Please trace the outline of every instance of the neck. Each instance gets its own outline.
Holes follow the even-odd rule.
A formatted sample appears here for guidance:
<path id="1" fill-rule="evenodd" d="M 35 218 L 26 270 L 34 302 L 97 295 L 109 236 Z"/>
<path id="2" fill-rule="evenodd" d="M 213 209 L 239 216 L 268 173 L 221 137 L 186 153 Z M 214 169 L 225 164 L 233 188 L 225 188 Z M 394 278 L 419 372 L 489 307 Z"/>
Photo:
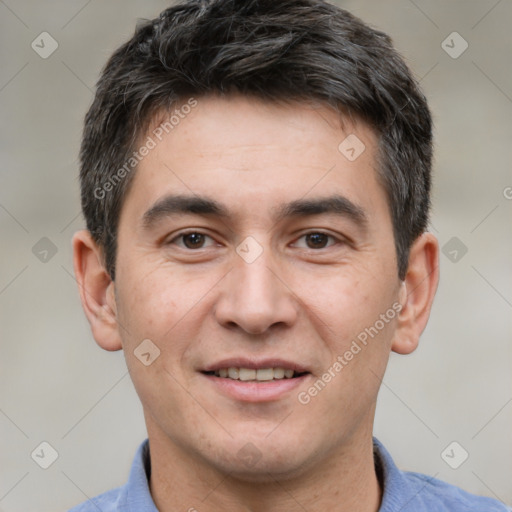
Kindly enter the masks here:
<path id="1" fill-rule="evenodd" d="M 375 471 L 371 431 L 357 439 L 352 439 L 349 446 L 344 446 L 336 452 L 319 460 L 306 471 L 295 477 L 282 478 L 278 475 L 267 474 L 265 480 L 257 483 L 240 480 L 233 474 L 227 474 L 178 447 L 157 429 L 148 426 L 150 444 L 151 466 L 150 491 L 159 512 L 174 512 L 178 510 L 209 512 L 237 512 L 241 510 L 251 512 L 303 511 L 314 512 L 328 510 L 338 512 L 377 512 L 380 506 L 382 491 Z"/>

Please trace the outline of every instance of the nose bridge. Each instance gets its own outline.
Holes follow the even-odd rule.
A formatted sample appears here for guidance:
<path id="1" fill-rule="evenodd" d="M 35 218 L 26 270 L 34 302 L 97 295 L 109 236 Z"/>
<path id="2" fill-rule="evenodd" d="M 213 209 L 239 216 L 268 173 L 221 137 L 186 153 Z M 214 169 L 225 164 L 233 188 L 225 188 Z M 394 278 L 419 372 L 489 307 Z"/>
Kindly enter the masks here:
<path id="1" fill-rule="evenodd" d="M 279 293 L 278 286 L 280 284 L 276 278 L 275 273 L 271 271 L 272 266 L 272 258 L 269 254 L 270 250 L 266 249 L 259 257 L 250 263 L 242 258 L 235 263 L 235 275 L 240 285 L 238 291 L 240 295 L 240 299 L 250 302 L 260 302 L 262 307 L 265 305 L 269 305 L 275 301 Z"/>
<path id="2" fill-rule="evenodd" d="M 233 269 L 229 274 L 229 278 L 225 283 L 225 287 L 216 308 L 217 320 L 224 325 L 235 324 L 247 332 L 252 333 L 262 333 L 274 324 L 281 323 L 290 325 L 295 319 L 297 312 L 292 293 L 279 277 L 280 270 L 271 252 L 270 244 L 263 245 L 252 237 L 247 237 L 236 249 L 236 254 L 233 255 Z"/>

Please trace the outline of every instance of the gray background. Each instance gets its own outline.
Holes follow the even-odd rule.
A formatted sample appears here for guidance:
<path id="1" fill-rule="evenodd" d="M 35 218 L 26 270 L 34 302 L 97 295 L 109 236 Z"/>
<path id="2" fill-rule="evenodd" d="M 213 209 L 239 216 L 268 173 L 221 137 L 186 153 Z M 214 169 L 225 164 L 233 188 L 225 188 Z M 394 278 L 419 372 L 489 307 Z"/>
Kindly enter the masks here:
<path id="1" fill-rule="evenodd" d="M 0 42 L 1 176 L 0 199 L 1 250 L 0 281 L 0 429 L 0 511 L 60 511 L 125 481 L 134 452 L 145 435 L 142 410 L 127 373 L 122 353 L 105 353 L 94 343 L 80 305 L 72 270 L 70 238 L 82 225 L 77 177 L 77 157 L 82 123 L 100 69 L 112 51 L 132 34 L 137 18 L 155 17 L 169 2 L 161 0 L 52 0 L 0 0 Z M 445 249 L 441 257 L 441 281 L 429 326 L 416 353 L 406 357 L 393 354 L 380 395 L 375 431 L 402 468 L 422 472 L 511 504 L 512 446 L 510 435 L 512 420 L 511 356 L 512 309 L 510 220 L 512 211 L 511 134 L 512 96 L 512 3 L 507 0 L 455 1 L 365 0 L 338 2 L 360 17 L 390 34 L 420 80 L 435 115 L 437 141 L 432 229 Z M 30 456 L 44 440 L 58 451 L 58 459 L 45 471 Z M 53 54 L 44 60 L 30 46 L 46 30 L 60 45 Z M 441 44 L 455 30 L 470 44 L 463 54 L 453 59 Z M 453 470 L 440 455 L 453 440 L 460 444 L 448 453 L 453 466 L 467 450 L 470 458 Z M 463 40 L 451 36 L 443 46 L 453 53 L 462 50 Z"/>

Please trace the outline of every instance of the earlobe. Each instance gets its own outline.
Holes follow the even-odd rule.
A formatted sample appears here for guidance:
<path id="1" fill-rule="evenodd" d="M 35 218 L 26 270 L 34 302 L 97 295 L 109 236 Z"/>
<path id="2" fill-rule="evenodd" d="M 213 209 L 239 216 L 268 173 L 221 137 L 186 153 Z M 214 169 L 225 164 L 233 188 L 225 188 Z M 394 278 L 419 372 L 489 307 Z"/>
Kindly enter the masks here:
<path id="1" fill-rule="evenodd" d="M 439 277 L 439 248 L 437 240 L 431 233 L 424 233 L 417 238 L 410 250 L 408 270 L 400 291 L 400 301 L 402 308 L 398 317 L 398 321 L 392 346 L 393 351 L 402 354 L 409 354 L 417 348 L 420 336 L 426 326 L 435 294 L 437 289 Z"/>
<path id="2" fill-rule="evenodd" d="M 83 230 L 74 234 L 72 242 L 73 248 L 74 271 L 79 288 L 80 297 L 85 314 L 90 324 L 93 335 L 97 343 L 103 348 L 110 351 L 120 350 L 122 346 L 121 339 L 119 334 L 115 302 L 114 285 L 103 264 L 101 250 L 92 238 L 89 230 Z"/>

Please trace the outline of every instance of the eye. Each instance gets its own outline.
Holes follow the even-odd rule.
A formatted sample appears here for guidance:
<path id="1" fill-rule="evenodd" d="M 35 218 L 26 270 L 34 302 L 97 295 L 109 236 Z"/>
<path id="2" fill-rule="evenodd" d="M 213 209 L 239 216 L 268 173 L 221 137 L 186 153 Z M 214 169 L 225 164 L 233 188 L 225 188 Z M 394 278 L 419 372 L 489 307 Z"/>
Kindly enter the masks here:
<path id="1" fill-rule="evenodd" d="M 305 239 L 305 245 L 297 245 L 298 241 L 294 244 L 302 248 L 313 249 L 323 249 L 331 245 L 334 245 L 339 240 L 334 237 L 333 236 L 323 232 L 311 232 L 301 236 L 298 240 Z M 332 243 L 328 245 L 329 239 L 333 240 L 334 244 Z"/>
<path id="2" fill-rule="evenodd" d="M 213 239 L 209 236 L 205 234 L 194 231 L 190 232 L 182 233 L 177 236 L 170 241 L 169 240 L 169 244 L 175 244 L 182 248 L 187 249 L 201 249 L 205 247 L 205 241 L 208 239 L 213 242 Z"/>

